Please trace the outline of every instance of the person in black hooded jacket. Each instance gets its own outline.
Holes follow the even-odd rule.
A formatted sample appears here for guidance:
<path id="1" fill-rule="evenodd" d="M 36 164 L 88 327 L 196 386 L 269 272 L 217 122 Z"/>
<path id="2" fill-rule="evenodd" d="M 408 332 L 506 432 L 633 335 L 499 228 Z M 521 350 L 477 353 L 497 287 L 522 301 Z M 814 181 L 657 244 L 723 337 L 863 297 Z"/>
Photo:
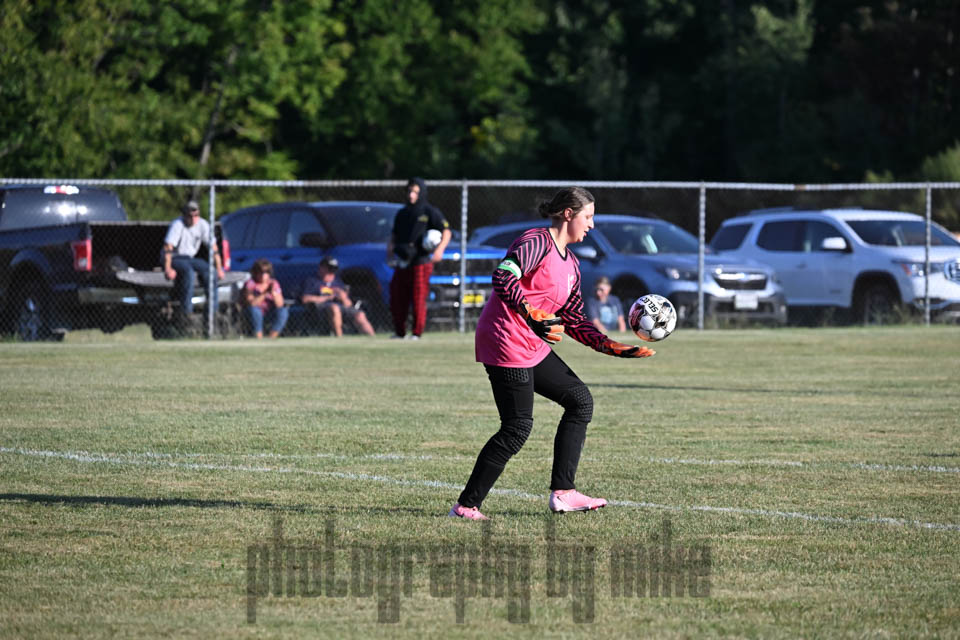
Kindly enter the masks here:
<path id="1" fill-rule="evenodd" d="M 405 338 L 408 312 L 412 303 L 413 313 L 412 339 L 419 339 L 423 332 L 426 320 L 426 300 L 429 289 L 429 280 L 433 270 L 433 264 L 440 261 L 451 236 L 449 225 L 441 212 L 427 201 L 426 185 L 422 178 L 410 178 L 407 184 L 407 204 L 397 212 L 387 250 L 388 262 L 396 264 L 390 287 L 390 304 L 396 338 Z M 434 243 L 437 232 L 440 236 L 439 241 Z"/>

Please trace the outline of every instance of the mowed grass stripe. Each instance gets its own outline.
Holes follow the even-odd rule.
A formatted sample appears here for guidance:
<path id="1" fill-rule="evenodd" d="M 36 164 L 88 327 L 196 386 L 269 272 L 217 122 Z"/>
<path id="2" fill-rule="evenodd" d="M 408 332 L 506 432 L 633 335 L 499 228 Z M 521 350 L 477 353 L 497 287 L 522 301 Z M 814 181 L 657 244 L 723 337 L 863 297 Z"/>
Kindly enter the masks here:
<path id="1" fill-rule="evenodd" d="M 42 451 L 0 446 L 0 453 L 8 453 L 42 457 L 121 457 L 134 459 L 191 458 L 248 459 L 273 460 L 324 460 L 396 462 L 424 461 L 457 462 L 475 459 L 468 456 L 413 455 L 400 453 L 356 454 L 343 454 L 320 452 L 309 454 L 282 454 L 270 452 L 225 453 L 183 452 L 98 452 L 76 451 Z M 630 461 L 638 464 L 667 465 L 761 467 L 787 467 L 801 469 L 830 469 L 845 468 L 876 472 L 906 472 L 960 474 L 960 467 L 857 462 L 826 462 L 759 459 L 755 460 L 672 458 L 640 458 L 610 455 L 606 455 L 601 458 L 585 456 L 580 459 L 584 462 L 595 462 Z"/>
<path id="2" fill-rule="evenodd" d="M 156 456 L 118 457 L 94 453 L 12 450 L 0 447 L 0 452 L 45 458 L 57 458 L 85 464 L 107 464 L 178 469 L 193 471 L 221 471 L 238 473 L 297 474 L 325 477 L 361 482 L 372 482 L 403 487 L 418 487 L 459 491 L 462 485 L 434 480 L 415 480 L 363 473 L 353 473 L 338 471 L 321 471 L 291 467 L 252 466 L 173 461 L 174 456 Z M 769 509 L 703 505 L 684 506 L 620 500 L 611 500 L 609 505 L 645 509 L 722 513 L 794 519 L 841 524 L 880 524 L 902 526 L 907 525 L 921 528 L 960 532 L 960 524 L 937 523 L 878 516 L 872 517 L 838 517 Z M 546 494 L 540 495 L 514 489 L 494 487 L 492 494 L 544 501 Z"/>

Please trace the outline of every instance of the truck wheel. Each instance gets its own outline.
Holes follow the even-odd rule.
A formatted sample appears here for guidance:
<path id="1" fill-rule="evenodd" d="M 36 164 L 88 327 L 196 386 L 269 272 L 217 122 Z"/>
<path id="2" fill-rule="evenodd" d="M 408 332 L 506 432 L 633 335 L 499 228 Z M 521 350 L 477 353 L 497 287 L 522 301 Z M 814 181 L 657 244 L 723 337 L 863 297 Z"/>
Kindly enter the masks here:
<path id="1" fill-rule="evenodd" d="M 152 338 L 156 340 L 171 339 L 182 337 L 182 335 L 175 323 L 174 315 L 171 309 L 167 307 L 162 307 L 151 311 L 148 317 L 148 323 L 150 327 Z"/>
<path id="2" fill-rule="evenodd" d="M 100 330 L 107 334 L 115 333 L 123 329 L 129 324 L 133 324 L 135 320 L 132 310 L 124 307 L 108 307 L 101 310 L 99 317 L 99 326 Z"/>
<path id="3" fill-rule="evenodd" d="M 63 341 L 64 332 L 55 332 L 51 330 L 51 304 L 49 291 L 44 285 L 35 282 L 25 285 L 14 294 L 12 307 L 14 327 L 14 334 L 21 340 L 26 342 L 39 341 Z"/>
<path id="4" fill-rule="evenodd" d="M 151 337 L 156 340 L 172 339 L 181 337 L 180 333 L 169 319 L 166 319 L 159 314 L 150 320 Z"/>
<path id="5" fill-rule="evenodd" d="M 865 286 L 858 294 L 855 306 L 856 316 L 856 321 L 865 326 L 886 324 L 890 323 L 896 319 L 896 312 L 899 305 L 895 294 L 887 284 L 881 283 L 872 283 Z"/>

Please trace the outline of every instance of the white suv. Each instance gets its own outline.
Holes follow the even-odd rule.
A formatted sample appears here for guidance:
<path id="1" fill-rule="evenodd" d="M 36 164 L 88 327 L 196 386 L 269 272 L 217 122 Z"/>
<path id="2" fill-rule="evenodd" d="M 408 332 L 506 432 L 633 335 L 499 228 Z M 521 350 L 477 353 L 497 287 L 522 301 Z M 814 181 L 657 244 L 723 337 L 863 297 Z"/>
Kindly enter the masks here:
<path id="1" fill-rule="evenodd" d="M 922 310 L 925 296 L 925 255 L 926 221 L 920 216 L 909 213 L 858 209 L 796 210 L 787 208 L 761 210 L 725 220 L 711 241 L 711 248 L 716 252 L 740 258 L 752 258 L 773 267 L 781 282 L 789 307 L 834 307 L 851 310 L 855 321 L 867 323 L 880 322 L 898 305 Z M 931 226 L 929 292 L 931 315 L 941 320 L 960 319 L 960 242 L 940 225 Z"/>

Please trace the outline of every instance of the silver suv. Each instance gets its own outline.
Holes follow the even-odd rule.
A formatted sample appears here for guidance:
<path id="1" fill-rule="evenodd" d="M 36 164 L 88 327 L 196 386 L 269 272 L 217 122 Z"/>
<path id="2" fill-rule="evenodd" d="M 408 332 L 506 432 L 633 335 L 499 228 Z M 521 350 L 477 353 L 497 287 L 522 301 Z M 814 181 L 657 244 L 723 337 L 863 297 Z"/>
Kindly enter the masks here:
<path id="1" fill-rule="evenodd" d="M 773 267 L 781 281 L 789 307 L 834 307 L 851 311 L 855 322 L 876 323 L 895 316 L 892 311 L 901 306 L 922 311 L 925 297 L 925 253 L 926 221 L 920 216 L 909 213 L 860 209 L 796 210 L 787 208 L 755 211 L 724 221 L 711 242 L 711 248 L 722 255 L 756 259 Z M 933 224 L 931 230 L 929 289 L 931 316 L 946 320 L 960 318 L 960 242 L 939 225 Z"/>

